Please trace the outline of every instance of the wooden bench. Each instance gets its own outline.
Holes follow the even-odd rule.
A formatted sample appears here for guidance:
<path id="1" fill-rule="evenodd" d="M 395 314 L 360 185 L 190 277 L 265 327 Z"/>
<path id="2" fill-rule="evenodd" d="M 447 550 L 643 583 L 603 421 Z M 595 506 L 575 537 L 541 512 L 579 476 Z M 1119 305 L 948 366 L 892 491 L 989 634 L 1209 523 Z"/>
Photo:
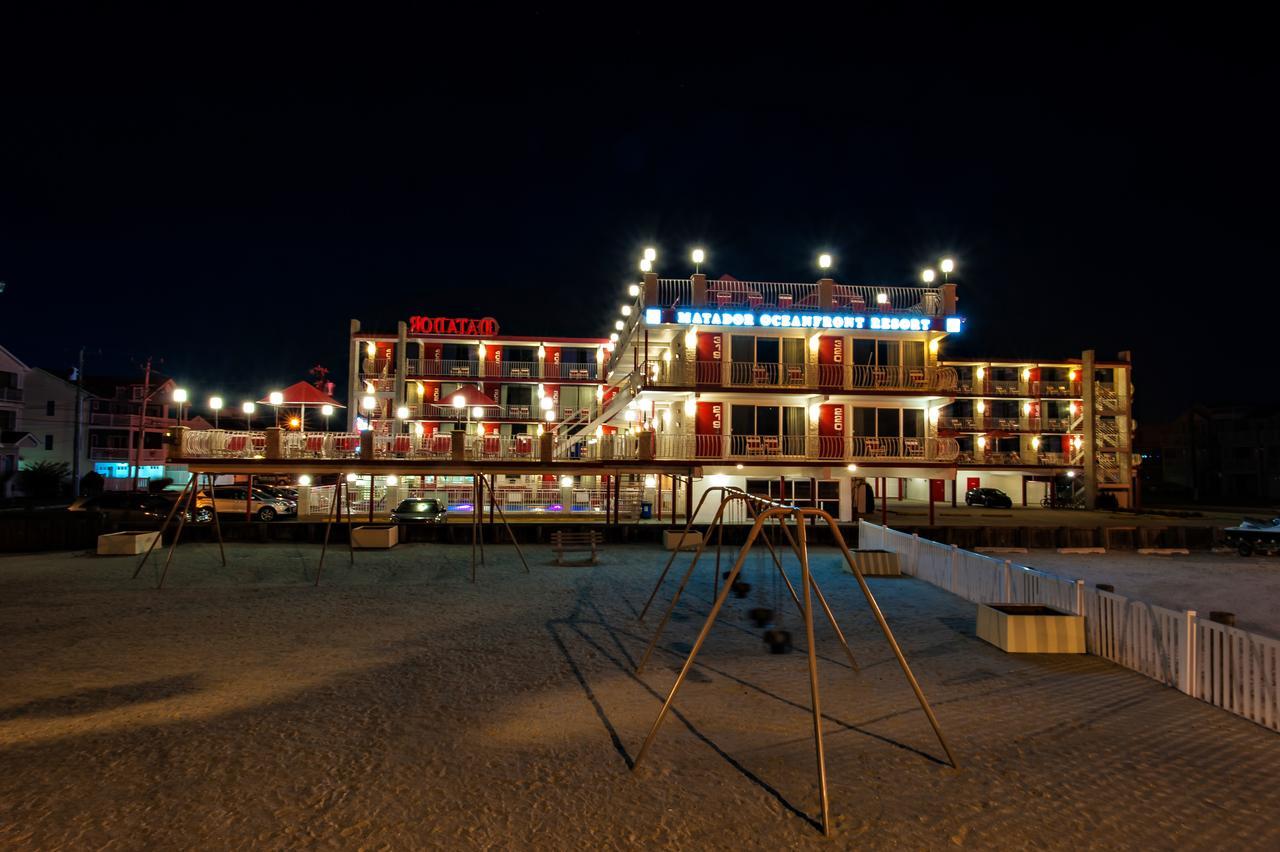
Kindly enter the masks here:
<path id="1" fill-rule="evenodd" d="M 556 556 L 556 565 L 593 565 L 598 563 L 599 549 L 603 542 L 602 533 L 596 530 L 584 531 L 555 531 L 552 535 L 552 541 Z M 564 558 L 567 553 L 590 553 L 589 558 L 574 562 L 565 562 Z"/>

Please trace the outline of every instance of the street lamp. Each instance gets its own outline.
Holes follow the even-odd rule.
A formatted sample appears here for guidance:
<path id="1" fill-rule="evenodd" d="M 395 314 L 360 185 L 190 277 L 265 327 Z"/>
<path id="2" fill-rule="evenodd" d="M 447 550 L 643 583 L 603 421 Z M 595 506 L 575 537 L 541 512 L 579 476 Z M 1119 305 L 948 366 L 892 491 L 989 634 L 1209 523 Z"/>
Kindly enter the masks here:
<path id="1" fill-rule="evenodd" d="M 628 289 L 629 295 L 633 298 L 638 297 L 640 293 L 640 288 L 638 284 L 631 284 Z"/>
<path id="2" fill-rule="evenodd" d="M 334 412 L 333 406 L 329 404 L 324 404 L 321 408 L 321 412 L 325 419 L 326 428 L 325 429 L 326 432 L 330 431 L 329 419 Z"/>
<path id="3" fill-rule="evenodd" d="M 927 268 L 921 271 L 921 279 L 926 284 L 931 284 L 934 282 L 936 275 L 935 271 L 931 268 Z"/>
<path id="4" fill-rule="evenodd" d="M 372 413 L 378 403 L 372 395 L 367 395 L 361 398 L 361 409 L 365 412 L 365 416 L 367 423 L 367 427 L 371 430 L 373 429 L 372 422 Z"/>
<path id="5" fill-rule="evenodd" d="M 695 266 L 695 274 L 700 273 L 700 266 L 705 260 L 705 253 L 703 249 L 699 248 L 695 248 L 691 254 L 691 259 Z"/>
<path id="6" fill-rule="evenodd" d="M 639 261 L 639 267 L 640 271 L 647 273 L 652 270 L 652 261 L 646 258 Z"/>
<path id="7" fill-rule="evenodd" d="M 831 255 L 827 253 L 822 253 L 818 259 L 818 264 L 825 274 L 830 268 L 832 264 L 832 259 Z"/>
<path id="8" fill-rule="evenodd" d="M 242 412 L 246 415 L 247 421 L 247 430 L 252 432 L 252 417 L 256 409 L 256 404 L 250 401 L 247 401 L 242 404 Z"/>
<path id="9" fill-rule="evenodd" d="M 174 402 L 178 404 L 178 425 L 182 425 L 182 416 L 184 404 L 187 402 L 188 396 L 186 389 L 175 388 L 172 397 Z"/>
<path id="10" fill-rule="evenodd" d="M 273 406 L 275 413 L 275 424 L 277 428 L 279 425 L 279 407 L 283 402 L 283 393 L 278 391 L 274 391 L 269 394 L 269 403 Z"/>
<path id="11" fill-rule="evenodd" d="M 223 406 L 223 399 L 218 396 L 214 396 L 209 399 L 209 407 L 214 412 L 215 418 L 215 429 L 218 429 L 218 413 Z"/>
<path id="12" fill-rule="evenodd" d="M 955 263 L 953 259 L 949 258 L 943 258 L 940 263 L 940 269 L 944 276 L 944 282 L 955 269 Z"/>
<path id="13" fill-rule="evenodd" d="M 656 261 L 656 250 L 652 247 L 646 247 L 643 252 L 643 258 L 648 261 L 652 262 Z"/>

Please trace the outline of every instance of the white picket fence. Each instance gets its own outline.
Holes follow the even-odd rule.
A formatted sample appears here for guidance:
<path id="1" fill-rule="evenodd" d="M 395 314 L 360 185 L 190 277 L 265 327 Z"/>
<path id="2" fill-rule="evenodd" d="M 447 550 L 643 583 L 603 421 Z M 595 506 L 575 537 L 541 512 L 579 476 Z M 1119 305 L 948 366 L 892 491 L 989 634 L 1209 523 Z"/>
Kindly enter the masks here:
<path id="1" fill-rule="evenodd" d="M 1085 616 L 1087 651 L 1271 729 L 1280 732 L 1280 641 L 1208 620 L 1192 610 L 1178 612 L 1086 586 L 1081 581 L 924 539 L 859 520 L 859 548 L 896 551 L 902 571 L 972 602 L 1038 604 Z"/>

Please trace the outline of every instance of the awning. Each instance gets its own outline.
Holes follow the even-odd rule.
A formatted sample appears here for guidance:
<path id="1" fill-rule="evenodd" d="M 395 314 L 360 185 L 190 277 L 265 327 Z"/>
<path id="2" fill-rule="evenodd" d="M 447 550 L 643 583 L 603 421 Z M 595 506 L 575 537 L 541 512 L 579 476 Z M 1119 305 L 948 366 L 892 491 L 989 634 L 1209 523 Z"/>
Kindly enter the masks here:
<path id="1" fill-rule="evenodd" d="M 338 408 L 346 408 L 330 396 L 324 393 L 305 381 L 300 381 L 281 391 L 283 398 L 281 405 L 290 406 L 320 406 L 328 404 Z M 259 404 L 268 405 L 272 404 L 269 396 L 260 400 Z"/>

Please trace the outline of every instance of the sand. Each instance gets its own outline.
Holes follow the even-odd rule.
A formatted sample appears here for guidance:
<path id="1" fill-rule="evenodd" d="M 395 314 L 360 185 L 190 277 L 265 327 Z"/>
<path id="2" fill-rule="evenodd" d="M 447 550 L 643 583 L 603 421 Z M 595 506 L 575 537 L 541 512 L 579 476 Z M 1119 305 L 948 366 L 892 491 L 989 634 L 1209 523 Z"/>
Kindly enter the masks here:
<path id="1" fill-rule="evenodd" d="M 975 638 L 973 606 L 913 579 L 876 579 L 871 583 L 937 712 L 962 768 L 950 768 L 853 584 L 826 550 L 815 556 L 816 570 L 864 668 L 851 672 L 825 624 L 817 625 L 834 840 L 819 836 L 809 695 L 804 654 L 769 655 L 744 611 L 773 599 L 763 564 L 750 559 L 748 578 L 763 594 L 731 602 L 648 757 L 636 773 L 629 767 L 708 605 L 710 573 L 702 572 L 645 674 L 630 670 L 650 632 L 634 620 L 665 554 L 651 547 L 609 547 L 598 568 L 556 568 L 547 547 L 531 548 L 532 575 L 524 575 L 509 549 L 492 547 L 477 584 L 467 582 L 469 548 L 421 545 L 333 560 L 319 589 L 305 583 L 319 550 L 313 546 L 237 544 L 222 569 L 211 545 L 183 546 L 163 591 L 129 579 L 133 561 L 64 553 L 0 558 L 0 845 L 9 848 L 491 848 L 514 849 L 943 847 L 1274 848 L 1280 843 L 1280 738 L 1270 732 L 1093 657 L 1010 656 Z M 801 648 L 799 618 L 786 610 L 785 621 Z"/>
<path id="2" fill-rule="evenodd" d="M 1025 554 L 1005 554 L 1004 558 L 1073 578 L 1083 579 L 1089 584 L 1110 583 L 1118 594 L 1175 610 L 1195 609 L 1200 616 L 1207 617 L 1212 609 L 1236 613 L 1238 627 L 1273 637 L 1280 637 L 1280 557 L 1242 556 L 1232 553 L 1220 554 L 1198 551 L 1185 555 L 1160 556 L 1113 550 L 1104 555 L 1082 554 L 1060 554 L 1052 550 L 1032 550 Z"/>

